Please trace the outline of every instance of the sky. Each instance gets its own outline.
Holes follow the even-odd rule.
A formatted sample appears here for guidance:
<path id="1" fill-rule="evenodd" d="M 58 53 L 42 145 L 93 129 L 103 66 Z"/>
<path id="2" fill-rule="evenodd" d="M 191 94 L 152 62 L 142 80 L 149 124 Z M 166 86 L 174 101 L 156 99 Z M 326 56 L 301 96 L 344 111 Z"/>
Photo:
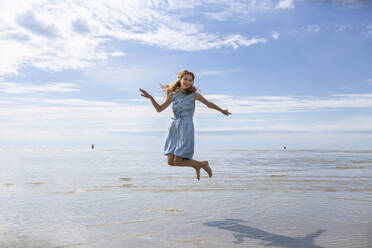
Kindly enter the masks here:
<path id="1" fill-rule="evenodd" d="M 169 0 L 88 0 L 14 0 L 0 2 L 0 147 L 15 146 L 87 146 L 105 147 L 113 145 L 151 147 L 161 151 L 171 122 L 172 112 L 171 107 L 158 114 L 149 100 L 140 96 L 139 88 L 145 89 L 161 104 L 165 99 L 159 85 L 174 82 L 178 71 L 185 69 L 192 71 L 196 76 L 194 84 L 206 99 L 231 112 L 232 116 L 226 116 L 197 102 L 194 119 L 196 133 L 194 149 L 281 149 L 284 145 L 289 149 L 372 149 L 372 1 L 364 0 Z"/>

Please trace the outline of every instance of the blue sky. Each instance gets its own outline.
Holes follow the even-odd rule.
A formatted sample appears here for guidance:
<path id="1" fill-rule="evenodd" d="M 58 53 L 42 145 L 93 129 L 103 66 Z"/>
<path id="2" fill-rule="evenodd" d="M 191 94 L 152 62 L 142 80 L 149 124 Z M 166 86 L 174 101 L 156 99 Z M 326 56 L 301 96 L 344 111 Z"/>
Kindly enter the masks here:
<path id="1" fill-rule="evenodd" d="M 204 97 L 231 112 L 232 116 L 227 117 L 198 103 L 195 111 L 196 149 L 223 148 L 278 149 L 285 145 L 290 148 L 299 149 L 317 148 L 368 149 L 372 148 L 372 9 L 371 1 L 355 0 L 269 0 L 131 1 L 77 1 L 20 0 L 0 2 L 0 128 L 0 146 L 56 146 L 96 144 L 103 146 L 116 145 L 156 146 L 161 151 L 171 119 L 171 108 L 157 114 L 148 100 L 141 98 L 138 89 L 144 88 L 161 103 L 164 99 L 158 83 L 166 84 L 175 80 L 177 71 L 188 69 L 196 74 L 195 82 Z"/>

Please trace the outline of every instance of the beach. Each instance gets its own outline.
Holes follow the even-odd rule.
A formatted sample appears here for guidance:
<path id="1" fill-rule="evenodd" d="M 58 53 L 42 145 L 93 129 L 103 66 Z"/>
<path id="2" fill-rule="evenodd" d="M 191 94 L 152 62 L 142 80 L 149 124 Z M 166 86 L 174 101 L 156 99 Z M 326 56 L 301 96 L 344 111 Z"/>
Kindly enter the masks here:
<path id="1" fill-rule="evenodd" d="M 268 247 L 309 248 L 328 247 L 363 248 L 372 247 L 372 150 L 289 150 L 215 149 L 197 151 L 195 159 L 208 160 L 213 170 L 212 179 L 203 170 L 201 180 L 197 182 L 193 168 L 169 167 L 160 148 L 156 150 L 134 147 L 97 147 L 93 149 L 1 148 L 0 153 L 0 247 L 191 247 Z"/>

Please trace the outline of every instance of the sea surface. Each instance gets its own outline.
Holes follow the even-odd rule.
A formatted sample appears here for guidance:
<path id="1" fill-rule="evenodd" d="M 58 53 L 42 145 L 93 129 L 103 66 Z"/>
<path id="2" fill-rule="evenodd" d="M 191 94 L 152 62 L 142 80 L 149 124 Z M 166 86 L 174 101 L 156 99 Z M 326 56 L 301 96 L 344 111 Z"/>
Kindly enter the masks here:
<path id="1" fill-rule="evenodd" d="M 252 150 L 224 149 L 199 151 L 193 158 L 200 160 L 208 160 L 213 170 L 213 177 L 209 179 L 203 170 L 201 180 L 197 182 L 194 169 L 187 167 L 173 167 L 167 165 L 166 158 L 160 149 L 148 149 L 124 146 L 111 148 L 97 147 L 93 149 L 30 149 L 0 148 L 0 247 L 47 247 L 138 247 L 200 247 L 211 248 L 242 247 L 335 248 L 372 247 L 372 150 Z"/>

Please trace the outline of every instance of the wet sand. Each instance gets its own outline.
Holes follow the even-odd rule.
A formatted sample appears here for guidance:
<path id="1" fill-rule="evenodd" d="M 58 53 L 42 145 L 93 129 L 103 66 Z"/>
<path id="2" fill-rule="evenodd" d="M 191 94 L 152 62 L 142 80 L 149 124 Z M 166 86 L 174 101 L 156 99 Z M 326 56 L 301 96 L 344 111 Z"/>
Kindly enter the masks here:
<path id="1" fill-rule="evenodd" d="M 4 161 L 0 175 L 0 247 L 268 247 L 308 248 L 325 247 L 372 247 L 372 151 L 290 151 L 220 150 L 200 152 L 195 156 L 209 160 L 215 174 L 211 179 L 204 173 L 199 183 L 191 168 L 168 167 L 160 151 L 148 151 L 146 156 L 138 158 L 136 149 L 117 149 L 105 150 L 13 150 L 1 149 L 0 160 Z"/>

